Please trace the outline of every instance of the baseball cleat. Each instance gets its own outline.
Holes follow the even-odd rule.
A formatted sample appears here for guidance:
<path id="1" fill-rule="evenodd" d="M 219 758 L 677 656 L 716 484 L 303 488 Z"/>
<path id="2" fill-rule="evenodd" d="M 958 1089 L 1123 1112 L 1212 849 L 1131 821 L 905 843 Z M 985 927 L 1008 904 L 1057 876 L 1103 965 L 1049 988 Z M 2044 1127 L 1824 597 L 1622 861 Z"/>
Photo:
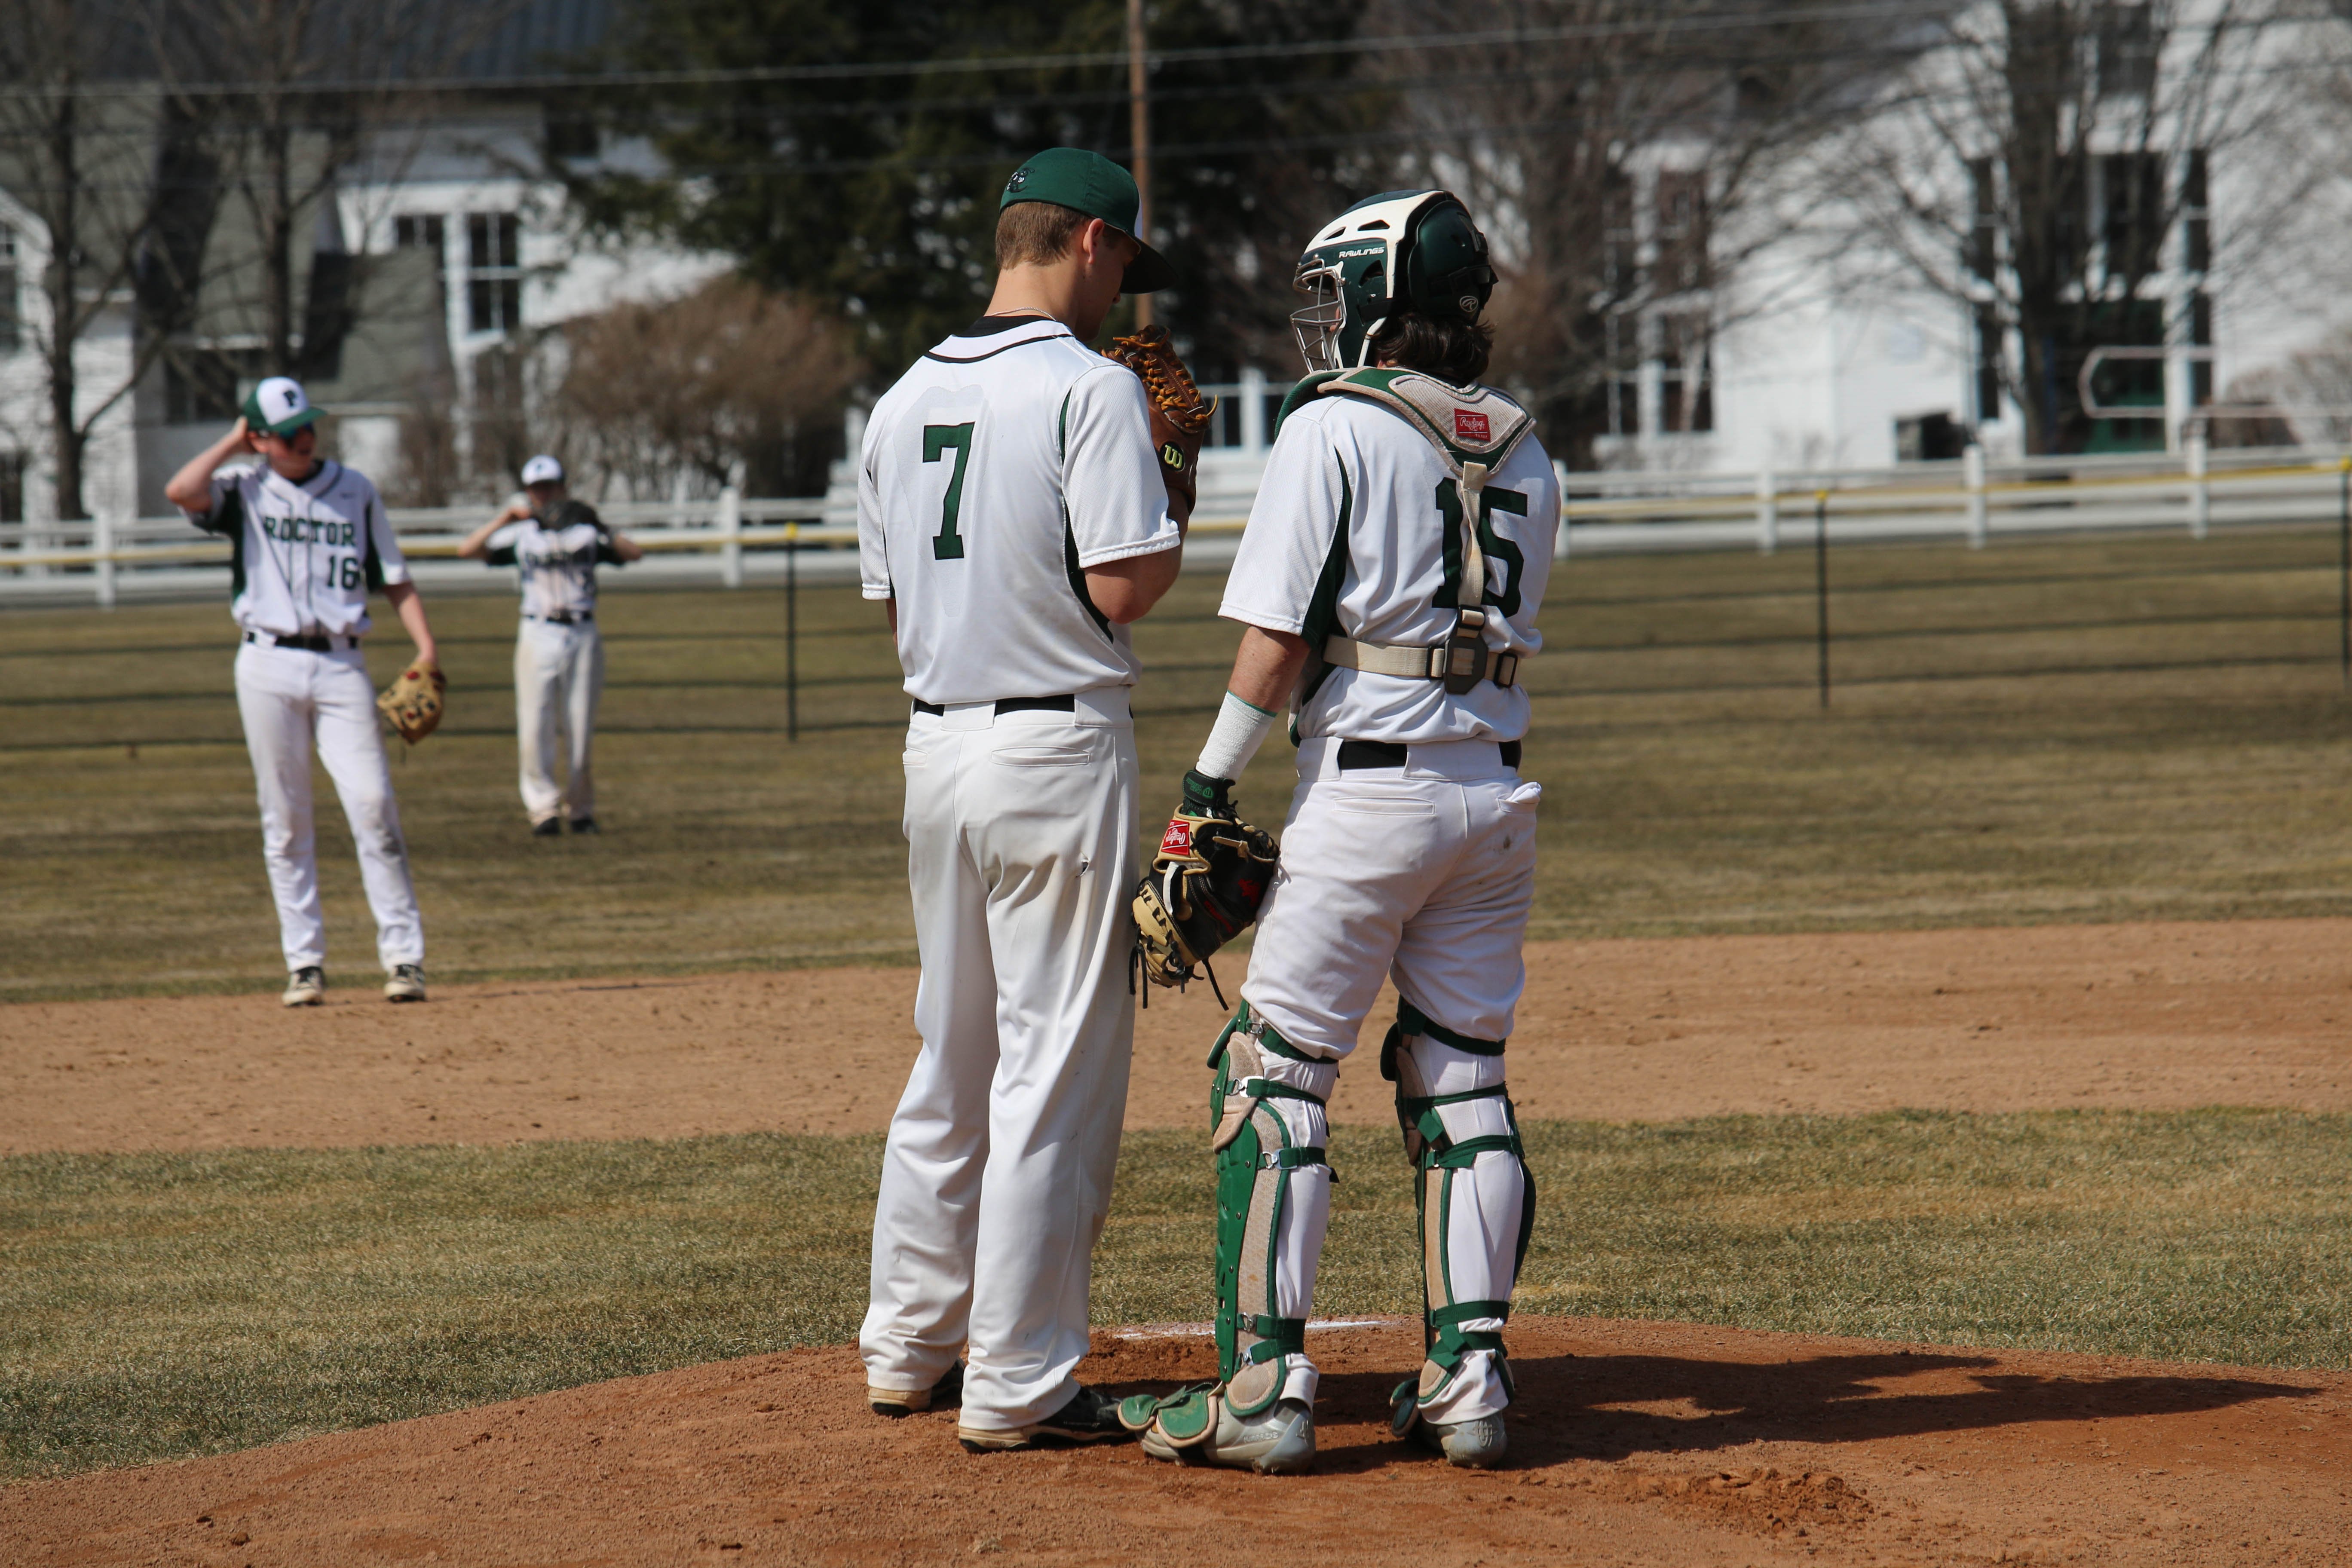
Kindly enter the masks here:
<path id="1" fill-rule="evenodd" d="M 534 823 L 530 830 L 532 836 L 536 837 L 555 837 L 561 836 L 562 829 L 562 818 L 549 817 Z"/>
<path id="2" fill-rule="evenodd" d="M 1176 1462 L 1195 1462 L 1227 1468 L 1252 1469 L 1261 1474 L 1303 1474 L 1312 1469 L 1318 1447 L 1312 1409 L 1303 1401 L 1284 1398 L 1266 1410 L 1246 1418 L 1238 1416 L 1219 1401 L 1215 1430 L 1201 1441 L 1179 1447 L 1157 1424 L 1143 1433 L 1141 1451 L 1154 1458 Z"/>
<path id="3" fill-rule="evenodd" d="M 593 835 L 601 832 L 593 817 L 583 816 L 571 819 L 570 831 L 574 835 L 584 834 Z"/>
<path id="4" fill-rule="evenodd" d="M 284 1005 L 289 1007 L 318 1005 L 321 1004 L 326 984 L 322 967 L 314 965 L 300 968 L 290 973 L 288 985 L 281 998 Z"/>
<path id="5" fill-rule="evenodd" d="M 384 986 L 386 1000 L 396 1003 L 425 1001 L 426 996 L 422 966 L 415 963 L 394 965 Z"/>
<path id="6" fill-rule="evenodd" d="M 967 1451 L 974 1453 L 1124 1440 L 1133 1435 L 1118 1419 L 1117 1403 L 1096 1390 L 1082 1384 L 1068 1403 L 1045 1420 L 1024 1426 L 1003 1429 L 979 1428 L 959 1424 L 958 1437 Z"/>
<path id="7" fill-rule="evenodd" d="M 1424 1419 L 1415 1423 L 1411 1435 L 1414 1440 L 1443 1454 L 1453 1466 L 1470 1468 L 1494 1468 L 1503 1461 L 1507 1450 L 1507 1435 L 1503 1416 L 1498 1414 L 1454 1423 L 1437 1423 Z"/>
<path id="8" fill-rule="evenodd" d="M 919 1389 L 889 1389 L 869 1384 L 866 1390 L 869 1405 L 877 1415 L 896 1418 L 939 1408 L 960 1405 L 964 1369 L 960 1358 L 932 1386 Z"/>

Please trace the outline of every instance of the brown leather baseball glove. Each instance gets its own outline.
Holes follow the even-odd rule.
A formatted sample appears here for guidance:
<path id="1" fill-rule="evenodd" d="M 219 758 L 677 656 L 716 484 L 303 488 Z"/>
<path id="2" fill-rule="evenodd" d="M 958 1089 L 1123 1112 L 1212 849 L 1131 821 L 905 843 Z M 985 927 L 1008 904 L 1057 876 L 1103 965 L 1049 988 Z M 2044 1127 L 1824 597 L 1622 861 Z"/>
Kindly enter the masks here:
<path id="1" fill-rule="evenodd" d="M 386 722 L 412 746 L 436 730 L 444 712 L 446 678 L 433 660 L 421 659 L 411 665 L 377 698 L 377 705 Z"/>
<path id="2" fill-rule="evenodd" d="M 1215 400 L 1204 401 L 1164 328 L 1155 324 L 1115 340 L 1107 356 L 1130 368 L 1143 383 L 1150 408 L 1151 437 L 1171 504 L 1179 503 L 1187 518 L 1197 497 L 1198 454 L 1215 408 Z"/>

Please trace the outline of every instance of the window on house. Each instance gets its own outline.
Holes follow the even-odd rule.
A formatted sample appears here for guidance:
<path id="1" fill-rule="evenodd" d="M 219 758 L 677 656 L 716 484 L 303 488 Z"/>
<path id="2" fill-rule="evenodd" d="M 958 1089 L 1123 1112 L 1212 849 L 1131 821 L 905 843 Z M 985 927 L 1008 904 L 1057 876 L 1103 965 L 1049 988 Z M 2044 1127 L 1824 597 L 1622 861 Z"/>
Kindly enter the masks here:
<path id="1" fill-rule="evenodd" d="M 1969 160 L 1972 197 L 1972 216 L 1964 247 L 1966 266 L 1969 274 L 1981 281 L 1992 281 L 1998 259 L 1998 239 L 2001 222 L 1994 161 L 1989 158 Z"/>
<path id="2" fill-rule="evenodd" d="M 475 214 L 467 216 L 468 273 L 467 277 L 468 330 L 475 332 L 512 331 L 520 326 L 520 270 L 519 265 L 519 221 L 513 214 Z"/>
<path id="3" fill-rule="evenodd" d="M 2145 96 L 2153 89 L 2157 61 L 2157 47 L 2151 4 L 2108 3 L 2099 5 L 2096 21 L 2097 88 L 2102 96 Z"/>
<path id="4" fill-rule="evenodd" d="M 2103 156 L 2099 163 L 2105 268 L 2108 278 L 2134 283 L 2158 269 L 2163 232 L 2162 209 L 2164 181 L 2163 157 L 2157 153 L 2127 153 Z"/>
<path id="5" fill-rule="evenodd" d="M 446 220 L 439 215 L 412 215 L 395 218 L 394 245 L 397 249 L 425 249 L 432 255 L 436 275 L 446 268 Z"/>
<path id="6" fill-rule="evenodd" d="M 2000 417 L 2002 389 L 2002 348 L 2004 334 L 1998 310 L 1981 306 L 1975 313 L 1975 398 L 1974 416 L 1977 422 L 1995 421 Z"/>
<path id="7" fill-rule="evenodd" d="M 0 453 L 0 523 L 19 524 L 25 521 L 24 488 L 26 460 L 21 452 Z"/>
<path id="8" fill-rule="evenodd" d="M 167 424 L 207 424 L 234 419 L 241 413 L 242 387 L 258 379 L 261 372 L 261 352 L 251 350 L 222 350 L 182 345 L 166 351 L 164 366 L 165 416 Z"/>
<path id="9" fill-rule="evenodd" d="M 1633 292 L 1639 285 L 1638 236 L 1634 221 L 1633 184 L 1630 177 L 1622 171 L 1612 170 L 1605 178 L 1602 194 L 1602 282 L 1610 295 L 1621 298 Z"/>
<path id="10" fill-rule="evenodd" d="M 22 346 L 22 329 L 19 300 L 19 268 L 17 236 L 12 227 L 0 224 L 0 352 L 12 352 Z"/>
<path id="11" fill-rule="evenodd" d="M 1693 172 L 1668 172 L 1659 174 L 1657 187 L 1657 275 L 1662 289 L 1679 292 L 1708 286 L 1707 250 L 1708 241 L 1704 174 Z"/>
<path id="12" fill-rule="evenodd" d="M 1695 434 L 1713 431 L 1713 420 L 1709 336 L 1706 319 L 1696 314 L 1664 318 L 1661 322 L 1662 423 L 1671 432 Z"/>
<path id="13" fill-rule="evenodd" d="M 2180 204 L 2183 227 L 2183 269 L 2200 274 L 2210 269 L 2211 261 L 2210 216 L 2209 202 L 2208 155 L 2202 148 L 2189 153 L 2183 173 Z"/>

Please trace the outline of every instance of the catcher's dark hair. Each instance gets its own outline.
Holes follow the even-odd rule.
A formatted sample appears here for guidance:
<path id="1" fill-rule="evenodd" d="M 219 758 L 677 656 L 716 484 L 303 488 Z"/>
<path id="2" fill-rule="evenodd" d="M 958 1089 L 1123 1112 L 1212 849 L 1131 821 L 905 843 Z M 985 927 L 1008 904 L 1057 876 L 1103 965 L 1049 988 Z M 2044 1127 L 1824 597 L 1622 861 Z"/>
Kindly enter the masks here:
<path id="1" fill-rule="evenodd" d="M 994 245 L 1000 269 L 1024 265 L 1049 266 L 1068 253 L 1079 231 L 1089 219 L 1087 214 L 1052 203 L 1024 200 L 1001 209 Z"/>
<path id="2" fill-rule="evenodd" d="M 1487 370 L 1494 337 L 1490 326 L 1447 318 L 1443 320 L 1408 310 L 1388 318 L 1370 340 L 1371 361 L 1422 372 L 1455 385 L 1467 385 L 1478 382 Z"/>

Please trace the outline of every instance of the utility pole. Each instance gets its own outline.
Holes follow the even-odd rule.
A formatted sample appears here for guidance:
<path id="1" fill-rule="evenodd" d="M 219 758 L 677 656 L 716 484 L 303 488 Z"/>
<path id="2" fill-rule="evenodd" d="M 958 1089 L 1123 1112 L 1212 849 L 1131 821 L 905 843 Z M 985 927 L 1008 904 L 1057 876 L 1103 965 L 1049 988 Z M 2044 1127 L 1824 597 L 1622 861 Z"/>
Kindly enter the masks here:
<path id="1" fill-rule="evenodd" d="M 1150 125 L 1143 0 L 1128 0 L 1127 17 L 1132 157 L 1132 172 L 1139 193 L 1135 238 L 1149 244 L 1151 224 L 1151 189 L 1150 167 Z M 1134 297 L 1135 321 L 1138 329 L 1152 324 L 1152 297 L 1144 293 Z"/>

